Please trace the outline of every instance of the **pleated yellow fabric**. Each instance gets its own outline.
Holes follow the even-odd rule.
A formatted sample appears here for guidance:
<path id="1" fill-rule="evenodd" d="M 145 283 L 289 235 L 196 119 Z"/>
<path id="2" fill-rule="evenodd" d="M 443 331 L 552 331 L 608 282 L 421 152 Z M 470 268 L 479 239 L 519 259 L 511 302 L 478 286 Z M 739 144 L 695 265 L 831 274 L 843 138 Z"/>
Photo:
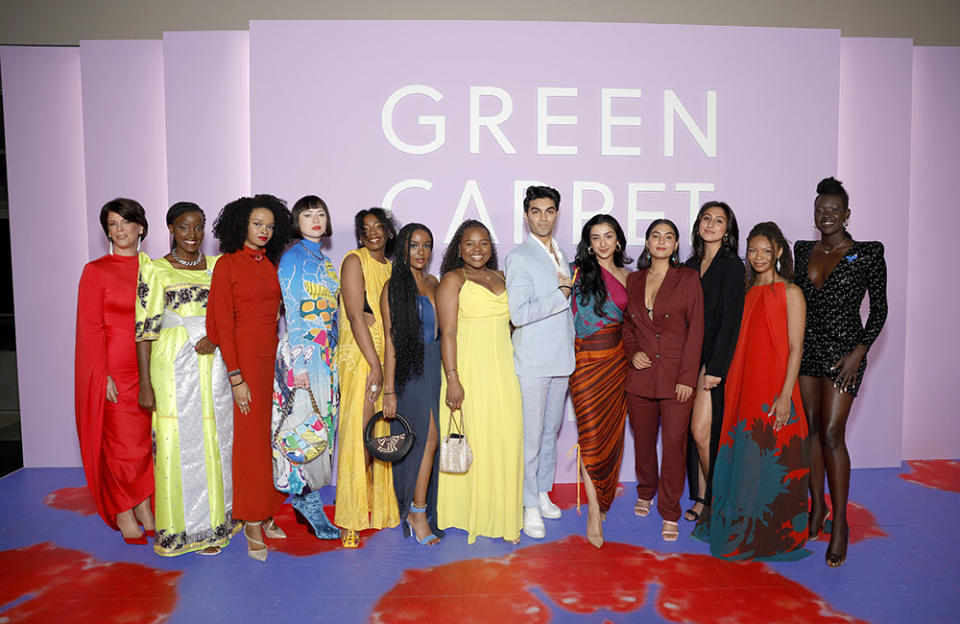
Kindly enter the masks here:
<path id="1" fill-rule="evenodd" d="M 365 465 L 365 452 L 363 445 L 362 419 L 366 381 L 370 368 L 357 344 L 347 315 L 343 313 L 339 316 L 341 325 L 338 358 L 340 377 L 340 409 L 338 429 L 338 456 L 335 517 L 334 523 L 343 528 L 357 530 L 398 526 L 400 520 L 397 501 L 395 497 L 391 464 L 374 459 L 368 470 Z M 382 288 L 391 275 L 391 262 L 380 263 L 373 259 L 365 248 L 349 251 L 344 260 L 354 254 L 360 259 L 365 283 L 365 295 L 376 321 L 369 329 L 379 357 L 382 363 L 384 351 L 383 323 L 379 305 Z M 376 435 L 389 435 L 389 425 L 382 421 L 377 424 Z M 382 393 L 374 406 L 374 412 L 382 410 Z"/>
<path id="2" fill-rule="evenodd" d="M 460 475 L 441 473 L 439 477 L 438 508 L 438 524 L 441 529 L 453 527 L 468 531 L 468 543 L 474 543 L 478 535 L 495 538 L 517 539 L 522 525 L 523 425 L 520 391 L 514 367 L 507 293 L 496 295 L 484 287 L 467 280 L 460 291 L 457 332 L 457 370 L 464 389 L 463 417 L 465 433 L 474 455 L 474 462 L 467 473 Z M 450 411 L 443 402 L 446 390 L 446 378 L 442 381 L 440 414 L 441 436 L 449 434 Z"/>

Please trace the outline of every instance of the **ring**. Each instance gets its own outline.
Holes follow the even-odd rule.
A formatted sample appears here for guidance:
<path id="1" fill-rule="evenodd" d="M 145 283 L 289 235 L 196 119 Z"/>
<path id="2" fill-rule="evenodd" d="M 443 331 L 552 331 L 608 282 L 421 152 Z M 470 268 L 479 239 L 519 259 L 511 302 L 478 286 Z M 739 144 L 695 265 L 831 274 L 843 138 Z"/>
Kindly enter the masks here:
<path id="1" fill-rule="evenodd" d="M 376 384 L 371 384 L 369 388 L 370 390 L 374 392 L 378 390 L 378 385 Z"/>

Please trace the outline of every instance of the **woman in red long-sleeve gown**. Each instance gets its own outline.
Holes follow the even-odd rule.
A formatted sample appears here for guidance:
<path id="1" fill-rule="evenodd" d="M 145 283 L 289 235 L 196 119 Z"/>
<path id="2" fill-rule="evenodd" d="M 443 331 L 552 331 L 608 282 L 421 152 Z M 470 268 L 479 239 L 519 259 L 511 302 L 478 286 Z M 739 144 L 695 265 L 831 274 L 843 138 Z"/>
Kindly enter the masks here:
<path id="1" fill-rule="evenodd" d="M 289 237 L 290 213 L 281 200 L 269 195 L 241 198 L 224 206 L 214 225 L 214 233 L 224 254 L 216 264 L 213 272 L 206 318 L 208 339 L 218 345 L 227 368 L 234 396 L 233 489 L 233 518 L 245 521 L 244 531 L 250 557 L 265 562 L 268 553 L 262 537 L 281 538 L 286 536 L 272 519 L 287 496 L 274 488 L 272 470 L 271 423 L 274 368 L 278 341 L 277 324 L 281 300 L 281 292 L 275 264 Z"/>
<path id="2" fill-rule="evenodd" d="M 118 198 L 104 205 L 100 214 L 100 222 L 111 244 L 111 253 L 86 264 L 80 280 L 78 292 L 75 370 L 75 407 L 79 442 L 86 479 L 100 516 L 113 529 L 119 529 L 127 543 L 147 544 L 146 537 L 140 526 L 151 536 L 155 527 L 149 498 L 155 493 L 151 445 L 151 415 L 138 406 L 139 377 L 134 336 L 139 243 L 146 235 L 148 226 L 142 206 L 134 200 Z"/>

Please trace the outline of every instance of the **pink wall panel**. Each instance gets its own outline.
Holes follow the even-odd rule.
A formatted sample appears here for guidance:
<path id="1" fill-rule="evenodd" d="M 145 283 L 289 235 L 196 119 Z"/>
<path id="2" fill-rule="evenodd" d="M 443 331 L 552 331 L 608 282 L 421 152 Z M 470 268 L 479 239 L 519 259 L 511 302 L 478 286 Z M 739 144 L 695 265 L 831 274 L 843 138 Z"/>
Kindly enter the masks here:
<path id="1" fill-rule="evenodd" d="M 165 33 L 163 41 L 164 87 L 167 158 L 167 185 L 169 202 L 192 201 L 199 204 L 207 214 L 209 227 L 225 203 L 250 192 L 249 32 L 189 32 Z M 208 227 L 204 248 L 207 253 L 217 253 L 217 244 Z"/>
<path id="2" fill-rule="evenodd" d="M 905 345 L 906 302 L 900 294 L 905 291 L 907 276 L 907 249 L 904 234 L 908 228 L 910 123 L 912 56 L 912 42 L 907 39 L 844 38 L 841 45 L 840 76 L 840 121 L 838 178 L 842 180 L 851 196 L 851 234 L 858 240 L 878 240 L 884 242 L 888 273 L 889 314 L 883 331 L 867 355 L 868 367 L 860 393 L 854 404 L 848 426 L 847 439 L 853 467 L 899 466 L 903 395 L 903 360 Z M 804 238 L 816 237 L 812 224 L 816 180 L 810 180 L 806 213 L 811 233 Z"/>
<path id="3" fill-rule="evenodd" d="M 154 257 L 169 250 L 164 218 L 167 207 L 166 161 L 164 135 L 163 52 L 162 41 L 80 41 L 82 85 L 89 253 L 91 259 L 103 255 L 108 247 L 98 221 L 99 210 L 106 201 L 118 196 L 133 198 L 144 206 L 152 231 L 144 243 L 144 249 Z"/>
<path id="4" fill-rule="evenodd" d="M 956 243 L 957 199 L 960 195 L 960 117 L 956 111 L 960 97 L 960 48 L 919 47 L 913 50 L 913 81 L 908 284 L 906 290 L 893 295 L 907 298 L 906 356 L 904 361 L 905 397 L 903 414 L 903 458 L 908 459 L 960 457 L 960 427 L 957 423 L 958 409 L 951 397 L 956 385 L 957 356 L 960 351 L 960 333 L 956 329 L 960 298 L 953 262 Z"/>
<path id="5" fill-rule="evenodd" d="M 25 467 L 79 466 L 80 457 L 77 443 L 73 399 L 73 363 L 77 289 L 80 274 L 88 255 L 85 203 L 80 61 L 78 48 L 0 47 L 8 175 L 21 426 Z"/>

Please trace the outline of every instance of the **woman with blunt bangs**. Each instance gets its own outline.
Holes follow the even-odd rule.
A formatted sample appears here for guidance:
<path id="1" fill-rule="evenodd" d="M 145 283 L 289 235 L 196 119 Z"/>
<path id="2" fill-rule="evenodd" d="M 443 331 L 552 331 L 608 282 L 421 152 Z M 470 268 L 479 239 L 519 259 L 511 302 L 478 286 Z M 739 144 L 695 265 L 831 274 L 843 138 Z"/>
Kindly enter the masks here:
<path id="1" fill-rule="evenodd" d="M 396 241 L 396 229 L 390 216 L 381 208 L 371 208 L 357 212 L 354 222 L 358 247 L 345 255 L 341 269 L 342 307 L 340 341 L 338 351 L 341 397 L 335 517 L 334 523 L 341 528 L 341 539 L 343 547 L 356 548 L 360 543 L 358 532 L 370 528 L 378 529 L 397 526 L 400 521 L 394 488 L 391 464 L 371 458 L 363 444 L 365 427 L 374 414 L 382 408 L 384 340 L 382 311 L 380 306 L 382 290 L 391 273 L 393 251 Z M 375 436 L 388 435 L 389 425 L 379 421 L 375 428 Z"/>
<path id="2" fill-rule="evenodd" d="M 711 201 L 702 206 L 694 223 L 692 238 L 693 253 L 684 265 L 699 272 L 704 300 L 704 338 L 701 356 L 700 369 L 692 412 L 688 450 L 687 472 L 690 498 L 696 503 L 683 515 L 687 521 L 697 521 L 705 503 L 709 505 L 711 474 L 716 456 L 723 416 L 724 381 L 737 341 L 745 296 L 744 277 L 744 263 L 738 256 L 738 225 L 733 211 L 725 202 Z"/>
<path id="3" fill-rule="evenodd" d="M 232 396 L 223 357 L 206 335 L 206 315 L 212 272 L 218 258 L 201 253 L 206 216 L 196 203 L 178 202 L 167 211 L 166 222 L 173 241 L 170 254 L 141 264 L 136 305 L 136 336 L 140 375 L 139 405 L 153 413 L 153 434 L 156 447 L 154 462 L 157 491 L 155 497 L 157 532 L 153 550 L 161 556 L 172 556 L 190 552 L 206 555 L 217 555 L 242 525 L 232 517 L 232 466 L 233 425 Z"/>
<path id="4" fill-rule="evenodd" d="M 109 527 L 120 531 L 125 543 L 146 545 L 155 528 L 150 498 L 155 493 L 151 446 L 150 414 L 137 404 L 139 377 L 134 333 L 137 275 L 141 264 L 149 262 L 149 255 L 139 252 L 140 242 L 147 236 L 148 225 L 142 205 L 132 199 L 118 198 L 104 204 L 100 212 L 100 223 L 109 242 L 110 253 L 86 264 L 80 279 L 78 296 L 75 371 L 75 400 L 78 437 L 86 480 L 100 516 Z"/>
<path id="5" fill-rule="evenodd" d="M 807 323 L 799 381 L 812 438 L 810 488 L 812 503 L 810 513 L 809 536 L 814 539 L 822 530 L 832 533 L 825 561 L 832 568 L 845 563 L 849 537 L 849 526 L 846 517 L 850 475 L 850 459 L 845 440 L 846 427 L 854 399 L 858 395 L 867 364 L 867 352 L 880 334 L 887 316 L 886 282 L 887 274 L 883 243 L 875 241 L 855 241 L 847 230 L 850 218 L 849 197 L 841 182 L 832 177 L 821 180 L 816 189 L 813 219 L 820 236 L 820 241 L 797 241 L 795 247 L 798 268 L 797 283 L 807 299 Z M 824 465 L 832 503 L 832 522 L 825 522 L 826 508 L 824 501 Z M 861 303 L 868 292 L 869 296 L 869 314 L 865 325 L 860 315 Z"/>
<path id="6" fill-rule="evenodd" d="M 623 337 L 624 352 L 629 362 L 625 385 L 628 414 L 634 437 L 638 499 L 634 508 L 635 516 L 649 516 L 654 496 L 662 519 L 661 537 L 666 541 L 676 541 L 679 536 L 680 499 L 683 487 L 689 424 L 699 366 L 704 324 L 702 290 L 696 272 L 679 264 L 679 233 L 675 224 L 666 218 L 652 221 L 646 232 L 644 252 L 638 261 L 637 269 L 627 280 L 627 309 L 624 316 Z M 658 430 L 662 435 L 662 465 L 658 470 L 656 449 Z"/>
<path id="7" fill-rule="evenodd" d="M 394 486 L 405 537 L 413 535 L 421 545 L 436 545 L 443 536 L 436 523 L 439 458 L 437 452 L 441 359 L 436 307 L 438 279 L 426 272 L 433 251 L 433 235 L 425 225 L 414 223 L 403 226 L 398 235 L 399 243 L 390 278 L 383 290 L 380 303 L 384 321 L 384 339 L 385 343 L 383 408 L 385 418 L 394 420 L 397 412 L 410 421 L 416 435 L 415 444 L 405 457 L 393 463 Z M 393 424 L 392 433 L 400 433 L 400 426 Z"/>
<path id="8" fill-rule="evenodd" d="M 256 561 L 266 562 L 268 552 L 263 537 L 280 538 L 287 537 L 273 519 L 287 495 L 275 490 L 272 471 L 271 430 L 272 394 L 275 359 L 277 347 L 277 323 L 281 300 L 281 291 L 275 265 L 289 237 L 290 215 L 283 201 L 271 195 L 239 198 L 225 206 L 214 223 L 214 233 L 224 254 L 217 262 L 213 272 L 206 322 L 208 338 L 220 348 L 227 369 L 234 400 L 233 479 L 233 516 L 243 521 L 249 556 Z"/>
<path id="9" fill-rule="evenodd" d="M 585 483 L 588 502 L 587 540 L 599 549 L 603 543 L 602 523 L 616 494 L 625 438 L 626 404 L 624 390 L 627 366 L 622 343 L 622 321 L 627 302 L 626 284 L 628 276 L 626 265 L 633 261 L 625 253 L 626 241 L 621 226 L 612 216 L 601 214 L 593 217 L 584 225 L 573 266 L 573 295 L 571 302 L 576 333 L 575 347 L 576 367 L 570 379 L 570 389 L 577 420 L 580 464 L 579 468 Z"/>
<path id="10" fill-rule="evenodd" d="M 793 267 L 789 246 L 778 226 L 770 221 L 756 225 L 747 238 L 747 291 L 738 342 L 727 375 L 725 409 L 712 486 L 713 503 L 705 508 L 693 535 L 709 543 L 712 555 L 727 560 L 795 560 L 811 554 L 803 547 L 807 539 L 807 493 L 809 470 L 807 443 L 808 429 L 797 382 L 803 344 L 805 305 L 802 291 L 792 283 Z"/>
<path id="11" fill-rule="evenodd" d="M 488 228 L 477 220 L 468 220 L 459 227 L 445 253 L 441 267 L 442 276 L 437 294 L 444 375 L 440 386 L 444 402 L 439 418 L 441 439 L 452 432 L 451 417 L 462 419 L 464 433 L 475 456 L 472 465 L 465 474 L 441 473 L 439 478 L 438 513 L 440 528 L 456 527 L 467 532 L 468 543 L 473 544 L 479 535 L 518 543 L 522 524 L 523 440 L 523 416 L 519 382 L 515 373 L 510 328 L 510 313 L 504 276 L 497 268 L 497 254 Z"/>
<path id="12" fill-rule="evenodd" d="M 272 431 L 284 436 L 313 413 L 312 396 L 319 410 L 319 429 L 315 429 L 318 437 L 326 439 L 327 447 L 322 453 L 308 462 L 295 465 L 278 448 L 273 451 L 275 465 L 274 476 L 277 490 L 293 494 L 291 502 L 299 521 L 307 523 L 315 536 L 321 539 L 337 539 L 340 533 L 327 517 L 318 489 L 331 483 L 333 453 L 339 405 L 339 382 L 336 361 L 336 350 L 339 338 L 339 277 L 331 260 L 323 251 L 322 239 L 332 234 L 329 210 L 325 202 L 317 196 L 309 195 L 297 200 L 292 211 L 292 236 L 297 240 L 280 259 L 278 273 L 285 313 L 285 330 L 278 345 L 273 391 Z"/>

